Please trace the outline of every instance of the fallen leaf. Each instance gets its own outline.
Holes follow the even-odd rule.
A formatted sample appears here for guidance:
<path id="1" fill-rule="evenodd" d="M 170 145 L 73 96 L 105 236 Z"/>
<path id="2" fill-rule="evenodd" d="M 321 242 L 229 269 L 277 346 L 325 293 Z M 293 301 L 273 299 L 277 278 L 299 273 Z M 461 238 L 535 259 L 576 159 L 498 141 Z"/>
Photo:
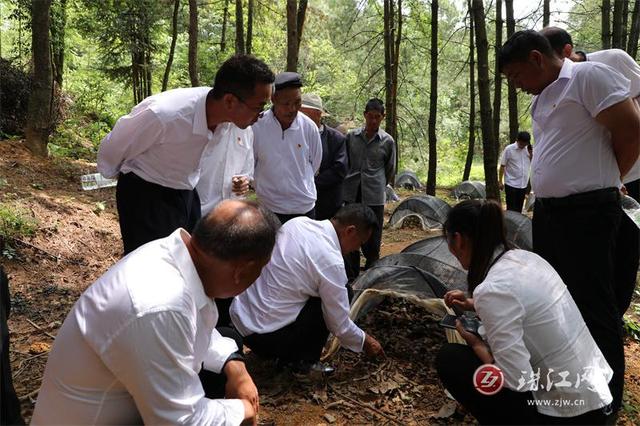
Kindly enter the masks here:
<path id="1" fill-rule="evenodd" d="M 451 416 L 455 413 L 457 405 L 458 404 L 454 401 L 450 401 L 443 405 L 438 412 L 438 413 L 433 416 L 435 418 L 447 418 Z"/>
<path id="2" fill-rule="evenodd" d="M 336 422 L 336 417 L 328 413 L 325 413 L 323 417 L 327 422 L 331 424 Z"/>
<path id="3" fill-rule="evenodd" d="M 36 342 L 32 344 L 31 344 L 28 350 L 29 352 L 30 353 L 35 355 L 50 351 L 51 345 L 45 342 Z"/>

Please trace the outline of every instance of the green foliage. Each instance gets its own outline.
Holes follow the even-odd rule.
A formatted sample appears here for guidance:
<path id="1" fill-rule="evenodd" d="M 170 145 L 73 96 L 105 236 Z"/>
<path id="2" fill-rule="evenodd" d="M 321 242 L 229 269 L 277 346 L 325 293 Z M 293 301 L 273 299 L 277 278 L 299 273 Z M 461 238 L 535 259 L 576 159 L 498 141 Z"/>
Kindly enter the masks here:
<path id="1" fill-rule="evenodd" d="M 34 234 L 37 228 L 37 221 L 32 217 L 22 208 L 14 205 L 9 205 L 4 203 L 0 203 L 0 248 L 2 256 L 11 259 L 16 255 L 15 247 L 11 244 L 13 239 L 18 239 L 25 236 L 30 236 Z"/>

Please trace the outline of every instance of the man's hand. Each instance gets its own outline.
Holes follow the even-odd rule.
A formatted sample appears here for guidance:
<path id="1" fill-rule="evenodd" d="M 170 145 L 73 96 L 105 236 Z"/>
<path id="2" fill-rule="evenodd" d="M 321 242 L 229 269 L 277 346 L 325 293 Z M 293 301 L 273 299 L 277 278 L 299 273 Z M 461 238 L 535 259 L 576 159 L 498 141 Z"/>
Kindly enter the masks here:
<path id="1" fill-rule="evenodd" d="M 445 294 L 444 299 L 446 306 L 453 308 L 458 308 L 464 311 L 474 311 L 473 299 L 466 297 L 465 293 L 460 290 L 451 290 Z"/>
<path id="2" fill-rule="evenodd" d="M 227 380 L 225 391 L 225 397 L 241 399 L 249 402 L 253 406 L 254 418 L 259 410 L 259 397 L 257 389 L 245 366 L 244 362 L 236 360 L 231 360 L 226 363 L 224 370 Z M 245 407 L 245 414 L 247 411 Z"/>
<path id="3" fill-rule="evenodd" d="M 247 400 L 243 399 L 242 402 L 244 406 L 244 419 L 241 425 L 257 425 L 257 413 L 254 408 L 252 404 Z"/>
<path id="4" fill-rule="evenodd" d="M 478 336 L 465 330 L 461 322 L 458 318 L 456 321 L 456 330 L 472 349 L 482 362 L 486 364 L 490 364 L 494 362 L 494 359 L 491 353 L 490 349 L 486 343 Z"/>
<path id="5" fill-rule="evenodd" d="M 500 190 L 504 190 L 504 184 L 503 182 L 499 182 L 499 188 Z"/>
<path id="6" fill-rule="evenodd" d="M 232 177 L 232 192 L 237 196 L 243 196 L 247 194 L 249 190 L 250 180 L 248 176 L 244 175 L 237 175 Z"/>
<path id="7" fill-rule="evenodd" d="M 382 356 L 386 356 L 382 347 L 378 341 L 373 337 L 365 333 L 365 338 L 363 346 L 363 350 L 367 356 L 373 357 Z"/>

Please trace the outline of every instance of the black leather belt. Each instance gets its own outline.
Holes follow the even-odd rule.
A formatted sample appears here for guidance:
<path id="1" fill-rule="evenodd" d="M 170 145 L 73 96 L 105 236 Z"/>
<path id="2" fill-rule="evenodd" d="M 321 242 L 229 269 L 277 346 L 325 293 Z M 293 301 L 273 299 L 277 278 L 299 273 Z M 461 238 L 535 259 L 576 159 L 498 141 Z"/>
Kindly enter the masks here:
<path id="1" fill-rule="evenodd" d="M 565 197 L 557 198 L 536 198 L 535 203 L 540 205 L 544 208 L 551 207 L 580 207 L 620 201 L 620 192 L 618 188 L 612 187 L 570 195 Z"/>

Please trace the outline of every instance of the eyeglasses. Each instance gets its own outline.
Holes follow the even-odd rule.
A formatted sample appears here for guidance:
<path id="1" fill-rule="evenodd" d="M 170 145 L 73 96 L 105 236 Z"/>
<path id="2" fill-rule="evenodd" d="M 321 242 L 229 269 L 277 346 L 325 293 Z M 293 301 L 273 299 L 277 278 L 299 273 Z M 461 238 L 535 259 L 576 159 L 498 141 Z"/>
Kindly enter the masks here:
<path id="1" fill-rule="evenodd" d="M 257 107 L 249 105 L 242 97 L 234 93 L 230 93 L 237 99 L 249 109 L 255 113 L 261 115 L 268 109 L 268 104 L 261 105 Z"/>

